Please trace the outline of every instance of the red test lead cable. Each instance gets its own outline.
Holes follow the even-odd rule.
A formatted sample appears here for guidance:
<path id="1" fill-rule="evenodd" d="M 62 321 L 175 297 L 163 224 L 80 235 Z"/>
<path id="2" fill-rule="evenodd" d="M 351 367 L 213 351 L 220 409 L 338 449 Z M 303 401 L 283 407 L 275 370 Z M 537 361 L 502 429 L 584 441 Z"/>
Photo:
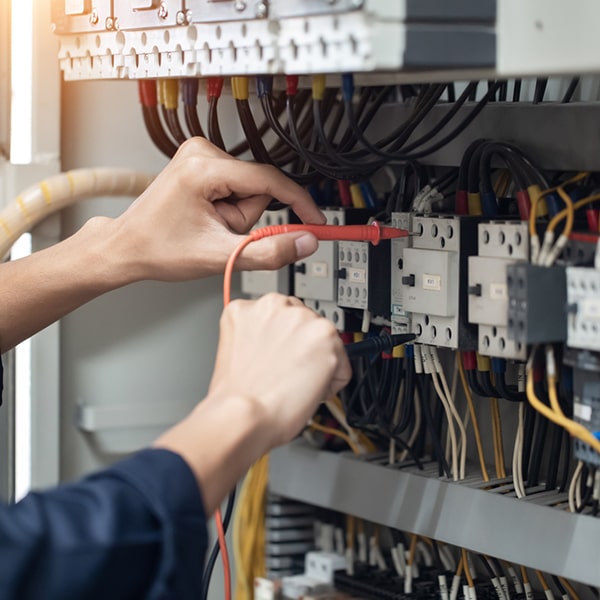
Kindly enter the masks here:
<path id="1" fill-rule="evenodd" d="M 235 262 L 244 249 L 252 242 L 271 236 L 300 231 L 310 233 L 320 240 L 345 241 L 367 241 L 376 245 L 382 240 L 402 238 L 410 236 L 409 231 L 395 228 L 382 226 L 376 221 L 371 225 L 318 225 L 296 224 L 269 226 L 252 231 L 236 248 L 231 255 L 226 266 L 224 280 L 224 306 L 228 305 L 230 301 L 231 289 L 231 278 Z"/>
<path id="2" fill-rule="evenodd" d="M 405 230 L 381 226 L 377 221 L 370 225 L 348 225 L 344 226 L 293 224 L 266 227 L 255 230 L 242 240 L 229 257 L 224 274 L 224 307 L 231 302 L 231 280 L 235 262 L 245 248 L 253 242 L 268 237 L 292 232 L 301 231 L 313 234 L 318 240 L 347 241 L 367 241 L 377 245 L 381 240 L 394 239 L 410 236 L 409 232 Z M 221 513 L 219 508 L 215 514 L 220 549 L 224 568 L 225 586 L 225 600 L 231 600 L 231 583 L 229 559 Z"/>

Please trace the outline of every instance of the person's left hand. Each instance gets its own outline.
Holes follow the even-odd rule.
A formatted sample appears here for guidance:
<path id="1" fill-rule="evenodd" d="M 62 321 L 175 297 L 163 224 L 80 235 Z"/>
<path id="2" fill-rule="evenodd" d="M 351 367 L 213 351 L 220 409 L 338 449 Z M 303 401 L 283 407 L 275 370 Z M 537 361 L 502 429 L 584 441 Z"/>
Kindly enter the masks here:
<path id="1" fill-rule="evenodd" d="M 119 243 L 115 244 L 116 251 L 128 253 L 131 280 L 149 279 L 171 281 L 195 279 L 222 272 L 229 256 L 245 234 L 250 230 L 273 198 L 289 205 L 304 223 L 323 224 L 326 219 L 313 202 L 309 194 L 274 167 L 241 161 L 233 158 L 202 138 L 193 138 L 181 146 L 173 159 L 149 187 L 113 224 Z M 236 264 L 237 269 L 275 269 L 310 255 L 316 250 L 318 243 L 314 235 L 298 232 L 271 237 L 254 243 L 244 250 Z"/>

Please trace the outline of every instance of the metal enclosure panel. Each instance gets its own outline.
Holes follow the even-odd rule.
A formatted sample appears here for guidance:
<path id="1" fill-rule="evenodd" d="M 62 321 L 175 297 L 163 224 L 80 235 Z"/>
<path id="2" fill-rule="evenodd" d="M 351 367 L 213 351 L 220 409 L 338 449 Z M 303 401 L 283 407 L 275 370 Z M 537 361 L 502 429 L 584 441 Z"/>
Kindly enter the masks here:
<path id="1" fill-rule="evenodd" d="M 82 404 L 100 411 L 118 405 L 133 410 L 141 404 L 173 405 L 173 412 L 146 428 L 130 428 L 136 446 L 146 445 L 162 430 L 181 416 L 187 405 L 188 411 L 205 395 L 210 379 L 218 332 L 218 325 L 222 304 L 221 279 L 211 278 L 184 284 L 142 283 L 105 295 L 68 316 L 61 323 L 61 380 L 62 396 L 60 437 L 61 479 L 68 480 L 108 464 L 122 455 L 114 453 L 123 448 L 112 441 L 106 444 L 92 433 L 82 431 L 74 426 L 74 418 Z M 137 86 L 121 82 L 67 84 L 64 89 L 63 114 L 63 165 L 66 169 L 99 164 L 118 164 L 145 171 L 159 170 L 167 163 L 147 138 L 137 103 Z M 89 200 L 66 211 L 62 220 L 64 236 L 76 231 L 89 217 L 98 214 L 113 216 L 119 214 L 129 205 L 131 199 Z M 228 129 L 223 135 L 232 135 Z"/>
<path id="2" fill-rule="evenodd" d="M 600 521 L 590 516 L 576 515 L 544 505 L 547 500 L 530 497 L 520 500 L 482 489 L 486 484 L 477 478 L 463 484 L 443 481 L 437 478 L 437 470 L 426 476 L 414 468 L 390 468 L 343 453 L 319 452 L 298 442 L 272 451 L 270 461 L 270 488 L 272 492 L 404 531 L 413 533 L 542 570 L 596 586 L 600 586 L 600 550 L 597 543 L 600 532 Z"/>

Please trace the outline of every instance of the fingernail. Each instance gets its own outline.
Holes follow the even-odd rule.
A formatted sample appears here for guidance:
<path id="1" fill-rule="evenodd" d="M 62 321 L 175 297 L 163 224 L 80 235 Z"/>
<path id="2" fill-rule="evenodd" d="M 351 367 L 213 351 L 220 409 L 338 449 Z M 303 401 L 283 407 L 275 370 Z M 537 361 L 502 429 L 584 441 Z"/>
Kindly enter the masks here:
<path id="1" fill-rule="evenodd" d="M 322 224 L 326 224 L 327 223 L 327 219 L 326 215 L 322 212 L 321 213 L 321 220 Z"/>
<path id="2" fill-rule="evenodd" d="M 295 246 L 298 259 L 304 258 L 312 254 L 317 250 L 318 246 L 318 241 L 313 235 L 305 234 L 295 240 Z"/>

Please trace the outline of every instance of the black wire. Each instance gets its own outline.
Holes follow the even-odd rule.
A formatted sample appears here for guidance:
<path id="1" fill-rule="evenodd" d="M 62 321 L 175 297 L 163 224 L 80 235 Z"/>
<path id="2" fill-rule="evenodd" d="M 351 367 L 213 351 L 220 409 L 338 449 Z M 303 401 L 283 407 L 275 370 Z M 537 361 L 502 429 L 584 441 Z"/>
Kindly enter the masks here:
<path id="1" fill-rule="evenodd" d="M 576 90 L 580 82 L 580 77 L 573 77 L 570 82 L 568 87 L 561 101 L 563 103 L 570 103 L 572 100 Z"/>
<path id="2" fill-rule="evenodd" d="M 516 388 L 510 386 L 506 383 L 505 374 L 496 374 L 495 380 L 495 384 L 496 388 L 499 393 L 501 398 L 513 402 L 523 402 L 527 399 L 525 393 L 516 391 Z"/>
<path id="3" fill-rule="evenodd" d="M 177 148 L 168 137 L 163 127 L 156 107 L 151 107 L 142 105 L 142 109 L 145 126 L 153 142 L 162 153 L 171 158 L 175 155 Z"/>
<path id="4" fill-rule="evenodd" d="M 521 79 L 515 79 L 514 82 L 513 92 L 513 96 L 512 101 L 515 102 L 520 102 L 521 96 L 521 91 L 522 83 Z"/>
<path id="5" fill-rule="evenodd" d="M 486 397 L 487 395 L 480 385 L 473 370 L 467 370 L 466 373 L 469 386 L 473 392 L 477 395 L 481 397 Z"/>
<path id="6" fill-rule="evenodd" d="M 545 417 L 540 417 L 536 423 L 536 431 L 535 431 L 527 482 L 527 487 L 536 487 L 539 483 L 540 473 L 546 438 L 549 421 Z M 536 395 L 544 404 L 548 405 L 545 391 L 540 383 L 535 383 L 535 389 Z"/>
<path id="7" fill-rule="evenodd" d="M 198 115 L 197 108 L 194 106 L 185 104 L 184 108 L 184 112 L 186 124 L 192 136 L 199 137 L 205 137 Z"/>
<path id="8" fill-rule="evenodd" d="M 218 117 L 218 103 L 219 97 L 215 96 L 211 97 L 209 102 L 208 125 L 208 134 L 210 141 L 223 151 L 227 151 L 225 145 L 221 132 Z"/>
<path id="9" fill-rule="evenodd" d="M 216 541 L 205 566 L 202 578 L 201 600 L 207 600 L 210 583 L 216 562 L 220 552 L 220 547 L 218 541 Z M 235 502 L 236 492 L 235 486 L 228 496 L 226 508 L 223 520 L 223 529 L 226 534 L 233 514 Z"/>
<path id="10" fill-rule="evenodd" d="M 162 110 L 163 116 L 167 124 L 169 130 L 171 134 L 176 141 L 179 145 L 183 144 L 187 139 L 187 137 L 183 131 L 181 127 L 176 109 L 170 108 L 165 108 L 163 105 Z"/>
<path id="11" fill-rule="evenodd" d="M 547 78 L 537 78 L 535 87 L 533 103 L 536 104 L 543 102 L 547 86 L 548 80 Z"/>
<path id="12" fill-rule="evenodd" d="M 570 480 L 569 477 L 570 469 L 571 447 L 571 439 L 569 433 L 565 430 L 563 430 L 563 446 L 565 447 L 563 459 L 563 467 L 561 477 L 561 484 L 559 490 L 560 493 L 564 493 L 566 490 Z"/>
<path id="13" fill-rule="evenodd" d="M 525 406 L 524 433 L 523 438 L 522 478 L 526 481 L 529 476 L 529 464 L 530 464 L 534 433 L 538 413 L 533 408 L 528 402 Z"/>
<path id="14" fill-rule="evenodd" d="M 552 437 L 550 447 L 550 453 L 548 461 L 546 477 L 546 483 L 545 487 L 546 491 L 556 490 L 557 486 L 558 474 L 559 469 L 560 455 L 562 444 L 562 437 L 563 428 L 553 423 L 550 426 Z"/>
<path id="15" fill-rule="evenodd" d="M 560 580 L 556 575 L 552 575 L 552 579 L 555 585 L 558 590 L 561 597 L 563 597 L 567 596 L 567 592 L 565 588 L 562 584 Z"/>

